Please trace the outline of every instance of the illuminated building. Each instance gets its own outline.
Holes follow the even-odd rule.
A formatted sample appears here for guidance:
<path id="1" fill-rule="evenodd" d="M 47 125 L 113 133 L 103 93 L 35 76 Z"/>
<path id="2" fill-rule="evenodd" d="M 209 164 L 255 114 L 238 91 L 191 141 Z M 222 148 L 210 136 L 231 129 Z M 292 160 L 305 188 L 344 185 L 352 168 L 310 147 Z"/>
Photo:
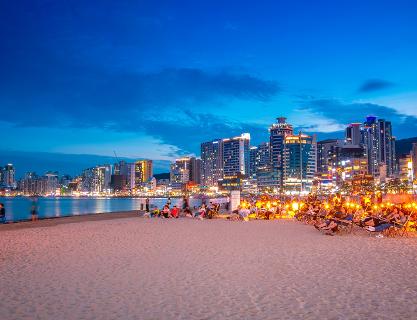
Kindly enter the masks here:
<path id="1" fill-rule="evenodd" d="M 297 135 L 286 135 L 284 140 L 282 156 L 283 180 L 283 188 L 285 192 L 298 193 L 309 192 L 312 188 L 314 176 L 316 171 L 316 146 L 315 137 L 309 136 L 301 133 Z"/>
<path id="2" fill-rule="evenodd" d="M 59 193 L 59 185 L 58 172 L 48 172 L 44 175 L 45 185 L 45 189 L 42 193 L 41 191 L 42 194 L 50 195 L 54 195 Z"/>
<path id="3" fill-rule="evenodd" d="M 249 176 L 249 154 L 250 136 L 247 132 L 239 136 L 222 140 L 223 146 L 223 178 L 238 176 L 237 175 Z"/>
<path id="4" fill-rule="evenodd" d="M 399 177 L 401 181 L 410 182 L 413 180 L 413 173 L 412 169 L 413 167 L 412 163 L 413 163 L 411 154 L 405 154 L 400 156 L 398 160 L 399 166 Z"/>
<path id="5" fill-rule="evenodd" d="M 210 187 L 218 185 L 218 180 L 223 179 L 223 142 L 220 138 L 209 142 L 205 142 L 201 144 L 201 184 Z"/>
<path id="6" fill-rule="evenodd" d="M 200 174 L 201 160 L 194 157 L 183 157 L 185 158 L 176 159 L 174 163 L 171 164 L 170 169 L 170 179 L 171 185 L 175 188 L 180 188 L 184 185 L 190 182 L 195 183 L 193 184 L 198 184 L 200 180 Z"/>
<path id="7" fill-rule="evenodd" d="M 413 181 L 417 176 L 417 143 L 413 143 L 412 145 L 411 156 L 413 172 Z"/>
<path id="8" fill-rule="evenodd" d="M 270 187 L 275 187 L 281 189 L 283 184 L 283 164 L 282 157 L 285 140 L 286 136 L 293 135 L 293 129 L 292 125 L 288 124 L 285 117 L 277 117 L 277 123 L 272 124 L 269 129 L 270 137 L 270 173 L 268 173 L 269 177 L 268 179 L 271 183 Z M 269 172 L 266 168 L 265 173 Z"/>
<path id="9" fill-rule="evenodd" d="M 17 187 L 15 175 L 16 175 L 15 170 L 13 164 L 8 164 L 1 168 L 0 167 L 1 175 L 0 173 L 1 178 L 0 185 L 5 188 L 15 189 Z"/>
<path id="10" fill-rule="evenodd" d="M 84 170 L 82 174 L 82 182 L 81 191 L 92 194 L 97 193 L 109 193 L 111 190 L 111 183 L 112 165 L 99 165 L 94 167 L 90 168 Z"/>
<path id="11" fill-rule="evenodd" d="M 139 189 L 143 187 L 144 183 L 148 182 L 153 176 L 153 164 L 152 160 L 139 160 L 134 163 L 134 188 Z"/>
<path id="12" fill-rule="evenodd" d="M 374 116 L 368 116 L 362 127 L 362 137 L 361 142 L 366 148 L 368 159 L 368 173 L 375 177 L 379 177 L 381 164 L 385 164 L 387 177 L 392 177 L 395 172 L 395 164 L 396 160 L 395 151 L 395 139 L 392 135 L 392 123 L 383 119 L 378 119 Z"/>
<path id="13" fill-rule="evenodd" d="M 254 146 L 250 147 L 250 163 L 249 174 L 251 178 L 256 178 L 258 170 L 267 166 L 269 166 L 270 162 L 270 145 L 267 141 L 267 143 L 263 143 L 258 146 Z"/>
<path id="14" fill-rule="evenodd" d="M 331 174 L 331 170 L 336 166 L 339 161 L 340 151 L 343 146 L 343 141 L 336 139 L 329 139 L 317 142 L 317 172 L 321 174 Z"/>
<path id="15" fill-rule="evenodd" d="M 359 146 L 361 142 L 361 123 L 350 123 L 346 129 L 345 134 L 345 138 L 346 144 Z"/>

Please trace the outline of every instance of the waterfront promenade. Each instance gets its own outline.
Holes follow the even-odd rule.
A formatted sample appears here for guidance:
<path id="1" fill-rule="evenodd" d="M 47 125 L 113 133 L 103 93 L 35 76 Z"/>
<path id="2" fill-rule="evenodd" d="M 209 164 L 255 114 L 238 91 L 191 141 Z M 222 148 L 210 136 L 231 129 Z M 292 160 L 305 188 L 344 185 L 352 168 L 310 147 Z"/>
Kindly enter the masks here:
<path id="1" fill-rule="evenodd" d="M 146 219 L 128 212 L 124 213 L 65 218 L 0 226 L 0 297 L 0 309 L 3 320 L 22 319 L 414 319 L 417 312 L 417 238 L 387 238 L 379 239 L 361 234 L 330 237 L 320 234 L 313 228 L 298 222 L 285 220 L 237 222 L 223 220 L 167 219 Z"/>

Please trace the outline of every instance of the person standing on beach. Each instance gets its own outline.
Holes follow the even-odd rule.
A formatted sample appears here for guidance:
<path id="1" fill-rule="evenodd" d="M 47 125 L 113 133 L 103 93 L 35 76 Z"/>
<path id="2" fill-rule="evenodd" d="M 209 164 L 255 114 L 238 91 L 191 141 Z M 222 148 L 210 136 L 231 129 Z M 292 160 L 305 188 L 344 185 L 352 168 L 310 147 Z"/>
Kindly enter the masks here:
<path id="1" fill-rule="evenodd" d="M 0 223 L 6 223 L 6 215 L 5 208 L 3 203 L 0 203 Z"/>
<path id="2" fill-rule="evenodd" d="M 182 210 L 185 212 L 188 207 L 189 207 L 188 200 L 186 196 L 184 196 L 183 199 Z"/>
<path id="3" fill-rule="evenodd" d="M 149 205 L 150 201 L 149 198 L 146 198 L 145 202 L 146 212 L 149 213 L 149 208 L 150 210 Z"/>
<path id="4" fill-rule="evenodd" d="M 32 199 L 31 210 L 31 220 L 34 221 L 38 220 L 38 214 L 37 203 L 37 199 Z"/>
<path id="5" fill-rule="evenodd" d="M 172 198 L 168 197 L 167 201 L 168 209 L 171 205 L 171 199 Z"/>

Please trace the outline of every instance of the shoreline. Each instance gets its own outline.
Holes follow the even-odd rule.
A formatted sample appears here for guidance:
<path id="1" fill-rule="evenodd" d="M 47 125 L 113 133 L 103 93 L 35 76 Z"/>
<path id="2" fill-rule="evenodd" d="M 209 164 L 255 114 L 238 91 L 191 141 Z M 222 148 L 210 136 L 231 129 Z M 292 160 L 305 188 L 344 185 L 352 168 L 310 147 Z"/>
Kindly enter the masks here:
<path id="1" fill-rule="evenodd" d="M 130 218 L 135 217 L 142 217 L 145 211 L 137 210 L 133 210 L 131 211 L 118 211 L 112 212 L 90 213 L 79 215 L 75 215 L 55 217 L 41 218 L 35 221 L 27 220 L 10 221 L 10 222 L 4 224 L 0 224 L 0 232 L 5 231 L 25 229 L 29 228 L 48 227 L 58 226 L 58 225 L 74 223 L 79 223 L 91 221 L 102 221 L 109 220 Z"/>

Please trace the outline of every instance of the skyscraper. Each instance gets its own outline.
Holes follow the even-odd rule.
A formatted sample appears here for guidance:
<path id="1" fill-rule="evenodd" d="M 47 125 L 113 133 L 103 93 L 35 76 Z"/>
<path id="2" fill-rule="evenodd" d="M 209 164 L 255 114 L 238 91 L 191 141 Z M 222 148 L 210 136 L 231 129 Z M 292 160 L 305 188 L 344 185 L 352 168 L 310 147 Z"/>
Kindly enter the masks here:
<path id="1" fill-rule="evenodd" d="M 2 172 L 1 177 L 0 185 L 7 188 L 16 188 L 16 179 L 15 175 L 16 175 L 14 166 L 12 165 L 14 164 L 8 164 L 1 168 L 0 168 Z"/>
<path id="2" fill-rule="evenodd" d="M 362 127 L 362 142 L 367 152 L 369 173 L 370 174 L 375 177 L 380 177 L 381 166 L 385 166 L 387 177 L 392 177 L 395 172 L 395 145 L 394 143 L 395 139 L 392 135 L 392 123 L 383 119 L 378 119 L 374 116 L 368 116 Z"/>
<path id="3" fill-rule="evenodd" d="M 302 193 L 311 191 L 316 170 L 316 144 L 315 137 L 309 136 L 301 133 L 297 135 L 286 135 L 283 146 L 282 157 L 283 179 L 283 189 L 288 192 Z"/>
<path id="4" fill-rule="evenodd" d="M 417 143 L 413 143 L 412 145 L 411 156 L 413 171 L 413 179 L 416 179 L 417 175 Z"/>
<path id="5" fill-rule="evenodd" d="M 135 183 L 134 188 L 140 188 L 142 187 L 144 183 L 148 182 L 153 176 L 153 164 L 152 160 L 140 160 L 135 162 L 135 174 L 134 181 Z"/>
<path id="6" fill-rule="evenodd" d="M 201 144 L 201 184 L 208 186 L 217 186 L 219 180 L 223 178 L 223 142 L 220 138 L 209 142 L 205 142 Z"/>
<path id="7" fill-rule="evenodd" d="M 182 157 L 184 158 L 177 159 L 171 164 L 170 169 L 170 182 L 172 187 L 177 188 L 182 188 L 184 184 L 192 183 L 193 184 L 200 184 L 200 174 L 201 160 L 194 157 Z"/>
<path id="8" fill-rule="evenodd" d="M 270 135 L 270 160 L 272 179 L 273 183 L 275 187 L 282 188 L 283 182 L 283 178 L 282 174 L 283 170 L 282 156 L 283 148 L 285 141 L 285 137 L 293 134 L 293 129 L 292 125 L 288 124 L 285 117 L 277 117 L 277 123 L 271 125 L 269 129 Z"/>
<path id="9" fill-rule="evenodd" d="M 257 171 L 262 168 L 269 166 L 270 162 L 270 146 L 269 142 L 265 142 L 267 143 L 262 143 L 259 145 L 250 147 L 250 177 L 255 178 L 256 178 L 257 174 Z"/>
<path id="10" fill-rule="evenodd" d="M 339 160 L 340 155 L 340 151 L 343 145 L 343 141 L 336 139 L 328 139 L 321 141 L 317 142 L 317 172 L 323 174 L 329 173 L 329 169 L 331 172 L 331 168 L 336 166 Z"/>
<path id="11" fill-rule="evenodd" d="M 94 193 L 99 193 L 110 192 L 111 178 L 112 170 L 112 166 L 107 164 L 108 165 L 100 165 L 90 168 L 84 170 L 82 176 L 82 188 L 81 188 L 83 192 Z"/>
<path id="12" fill-rule="evenodd" d="M 240 136 L 231 138 L 223 139 L 223 177 L 227 178 L 229 177 L 233 177 L 238 175 L 247 176 L 249 175 L 249 157 L 250 133 L 244 133 Z"/>
<path id="13" fill-rule="evenodd" d="M 355 145 L 360 145 L 361 141 L 361 123 L 350 123 L 346 129 L 345 134 L 346 144 Z"/>

